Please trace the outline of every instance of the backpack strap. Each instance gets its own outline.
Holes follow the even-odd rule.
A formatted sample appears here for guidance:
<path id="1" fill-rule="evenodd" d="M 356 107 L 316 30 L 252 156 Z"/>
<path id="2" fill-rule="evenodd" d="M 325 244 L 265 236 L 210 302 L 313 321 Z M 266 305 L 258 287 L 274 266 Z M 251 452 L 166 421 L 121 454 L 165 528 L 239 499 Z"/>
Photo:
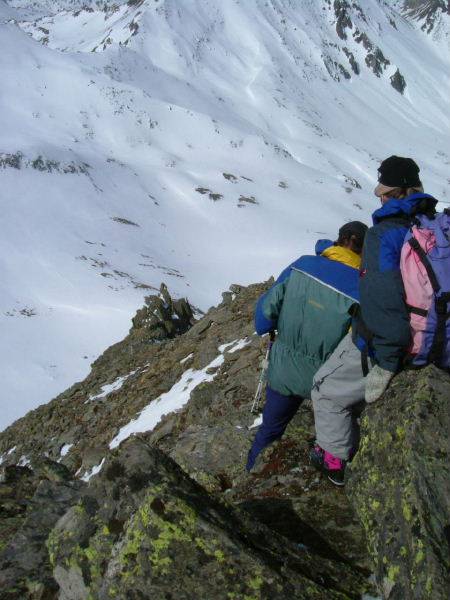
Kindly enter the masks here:
<path id="1" fill-rule="evenodd" d="M 429 311 L 428 310 L 413 306 L 412 305 L 406 304 L 406 306 L 407 310 L 411 313 L 416 314 L 423 317 L 427 317 Z"/>
<path id="2" fill-rule="evenodd" d="M 361 336 L 365 342 L 364 347 L 361 351 L 361 365 L 363 377 L 366 377 L 369 372 L 369 353 L 372 349 L 373 332 L 368 328 L 361 315 L 361 309 L 359 304 L 354 304 L 349 311 L 353 318 L 352 328 L 357 337 Z"/>

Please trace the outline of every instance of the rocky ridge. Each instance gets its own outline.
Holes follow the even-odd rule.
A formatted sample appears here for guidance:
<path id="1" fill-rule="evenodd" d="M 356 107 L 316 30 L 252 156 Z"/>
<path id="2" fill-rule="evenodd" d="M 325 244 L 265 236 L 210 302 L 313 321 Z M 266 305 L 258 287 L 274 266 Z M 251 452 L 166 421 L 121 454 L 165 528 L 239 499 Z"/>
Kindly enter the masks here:
<path id="1" fill-rule="evenodd" d="M 3 566 L 11 563 L 17 536 L 22 539 L 33 507 L 38 512 L 40 487 L 48 481 L 38 466 L 44 455 L 50 464 L 70 472 L 70 484 L 63 482 L 63 489 L 81 486 L 83 493 L 72 502 L 76 506 L 80 497 L 92 496 L 91 487 L 105 476 L 105 486 L 97 497 L 112 495 L 132 484 L 115 485 L 110 477 L 110 465 L 116 460 L 124 464 L 123 448 L 134 455 L 141 448 L 134 462 L 157 461 L 168 477 L 183 480 L 191 495 L 208 494 L 226 505 L 228 518 L 238 519 L 241 541 L 262 535 L 268 554 L 257 559 L 264 572 L 264 586 L 253 591 L 228 589 L 224 598 L 263 598 L 269 592 L 276 597 L 278 588 L 299 598 L 359 598 L 362 593 L 371 589 L 370 570 L 363 532 L 345 495 L 328 487 L 307 463 L 308 440 L 313 436 L 312 416 L 309 407 L 302 408 L 283 440 L 266 451 L 251 476 L 244 472 L 245 457 L 254 434 L 255 417 L 250 410 L 258 378 L 258 368 L 267 341 L 254 335 L 252 317 L 254 302 L 267 283 L 246 288 L 236 285 L 223 294 L 223 303 L 212 309 L 183 334 L 172 339 L 167 337 L 168 322 L 177 321 L 164 287 L 161 296 L 150 297 L 145 307 L 135 316 L 129 336 L 122 342 L 110 348 L 94 364 L 89 377 L 49 403 L 28 414 L 0 435 L 0 445 L 5 473 L 0 533 L 5 547 L 0 561 Z M 92 528 L 98 520 L 98 509 L 90 508 L 90 523 L 77 524 L 75 529 L 89 533 L 71 549 L 52 550 L 57 559 L 47 558 L 44 581 L 25 576 L 21 567 L 25 559 L 18 558 L 3 586 L 11 585 L 16 577 L 23 589 L 65 589 L 66 598 L 84 598 L 93 585 L 94 597 L 112 597 L 88 576 L 80 578 L 78 570 L 84 573 L 83 561 L 72 571 L 64 571 L 65 560 L 73 563 L 77 545 L 98 548 L 102 528 L 95 534 Z M 110 444 L 117 434 L 147 406 L 172 389 L 186 372 L 193 376 L 206 368 L 207 379 L 192 389 L 189 400 L 181 410 L 167 414 L 152 431 L 142 432 L 135 446 L 132 438 L 111 451 Z M 147 483 L 119 519 L 124 523 L 135 522 L 149 492 Z M 276 574 L 281 548 L 291 548 L 293 565 L 305 562 L 308 567 L 289 567 L 287 573 L 299 570 L 296 576 Z M 215 570 L 202 572 L 221 598 L 223 580 L 218 569 L 221 563 L 216 561 Z M 130 543 L 128 525 L 115 533 L 108 550 Z M 37 538 L 48 540 L 59 515 L 49 516 L 47 529 Z M 16 498 L 11 489 L 11 478 L 16 478 L 27 491 Z M 158 496 L 165 505 L 178 506 L 179 499 L 171 491 L 172 497 Z M 151 319 L 158 306 L 165 308 L 164 319 Z M 254 558 L 249 558 L 245 567 L 229 566 L 250 573 Z M 169 594 L 174 576 L 172 570 L 164 583 Z M 117 477 L 135 480 L 129 467 Z M 103 557 L 101 573 L 109 572 L 109 557 Z M 117 497 L 109 508 L 116 512 L 122 501 Z M 207 368 L 218 356 L 223 358 L 218 366 Z M 239 553 L 255 553 L 244 544 Z M 148 481 L 166 477 L 155 472 Z M 67 589 L 73 584 L 78 591 L 72 595 Z M 310 594 L 303 596 L 300 588 L 305 585 Z M 219 537 L 226 538 L 231 532 L 226 528 Z M 236 507 L 245 512 L 232 518 Z M 118 586 L 114 575 L 109 587 Z M 202 486 L 202 493 L 188 477 Z M 121 388 L 114 389 L 114 382 L 122 382 Z M 329 566 L 317 570 L 315 563 Z M 68 514 L 78 514 L 77 509 L 71 508 Z M 143 572 L 148 579 L 148 564 Z M 187 475 L 182 476 L 177 463 Z"/>
<path id="2" fill-rule="evenodd" d="M 350 470 L 349 488 L 356 514 L 344 491 L 330 485 L 308 464 L 308 446 L 314 435 L 312 412 L 305 401 L 282 440 L 264 451 L 250 476 L 243 469 L 257 420 L 250 410 L 267 339 L 254 335 L 252 317 L 255 300 L 268 284 L 233 286 L 223 294 L 223 301 L 194 323 L 188 302 L 172 300 L 164 286 L 159 296 L 150 296 L 135 318 L 128 337 L 105 352 L 93 365 L 91 374 L 47 405 L 41 406 L 0 434 L 1 477 L 0 486 L 0 585 L 9 599 L 168 598 L 210 597 L 227 599 L 300 598 L 356 598 L 376 593 L 370 575 L 373 570 L 384 599 L 444 599 L 449 556 L 446 539 L 448 524 L 448 403 L 449 377 L 432 369 L 399 375 L 385 399 L 368 410 L 364 419 L 362 447 Z M 177 409 L 162 416 L 156 426 L 141 424 L 140 417 L 172 394 L 187 398 Z M 426 452 L 436 431 L 442 443 Z M 420 466 L 420 477 L 410 466 Z"/>
<path id="3" fill-rule="evenodd" d="M 347 490 L 367 533 L 368 547 L 384 597 L 394 600 L 447 598 L 450 591 L 450 455 L 449 433 L 450 429 L 449 375 L 431 366 L 421 372 L 405 372 L 394 380 L 381 402 L 369 407 L 362 421 L 362 443 L 351 467 Z"/>

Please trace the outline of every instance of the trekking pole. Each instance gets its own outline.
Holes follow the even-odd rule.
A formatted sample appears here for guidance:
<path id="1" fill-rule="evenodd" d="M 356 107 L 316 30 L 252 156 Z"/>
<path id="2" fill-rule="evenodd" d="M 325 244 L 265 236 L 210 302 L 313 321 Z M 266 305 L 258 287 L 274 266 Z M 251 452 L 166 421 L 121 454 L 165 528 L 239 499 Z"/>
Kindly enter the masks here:
<path id="1" fill-rule="evenodd" d="M 261 363 L 261 369 L 258 384 L 251 408 L 251 414 L 259 414 L 259 407 L 261 399 L 269 363 L 269 357 L 271 348 L 275 339 L 275 332 L 271 331 L 268 346 L 264 357 Z"/>

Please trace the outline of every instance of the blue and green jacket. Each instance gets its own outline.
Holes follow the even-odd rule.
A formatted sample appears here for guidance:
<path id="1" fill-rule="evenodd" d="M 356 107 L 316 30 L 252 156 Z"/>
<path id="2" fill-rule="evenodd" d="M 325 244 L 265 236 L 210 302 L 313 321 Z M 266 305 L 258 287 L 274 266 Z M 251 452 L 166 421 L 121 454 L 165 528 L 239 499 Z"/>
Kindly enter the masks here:
<path id="1" fill-rule="evenodd" d="M 401 200 L 391 199 L 372 214 L 373 225 L 366 234 L 363 251 L 360 284 L 360 312 L 352 327 L 355 342 L 362 351 L 369 345 L 371 355 L 381 367 L 395 373 L 400 369 L 411 338 L 410 320 L 404 298 L 404 290 L 400 268 L 400 256 L 405 237 L 414 214 L 433 212 L 437 202 L 432 196 L 422 193 L 416 193 Z"/>
<path id="2" fill-rule="evenodd" d="M 316 256 L 302 256 L 283 271 L 275 283 L 258 301 L 255 314 L 255 324 L 257 333 L 261 335 L 277 329 L 277 338 L 271 349 L 268 372 L 268 383 L 271 388 L 284 395 L 297 395 L 309 398 L 313 376 L 349 330 L 351 322 L 350 310 L 359 300 L 358 283 L 360 257 L 350 250 L 334 245 L 330 240 L 320 240 L 316 245 Z"/>

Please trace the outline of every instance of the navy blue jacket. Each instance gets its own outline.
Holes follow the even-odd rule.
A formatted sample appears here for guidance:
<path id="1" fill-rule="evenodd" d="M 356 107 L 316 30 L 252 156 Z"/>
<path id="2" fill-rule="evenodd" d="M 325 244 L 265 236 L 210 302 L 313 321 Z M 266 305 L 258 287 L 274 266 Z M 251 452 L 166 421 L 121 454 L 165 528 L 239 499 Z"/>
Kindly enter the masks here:
<path id="1" fill-rule="evenodd" d="M 367 231 L 364 244 L 360 282 L 360 300 L 361 312 L 353 328 L 357 345 L 362 348 L 367 339 L 364 333 L 364 325 L 373 335 L 371 346 L 375 362 L 383 368 L 396 373 L 400 368 L 411 338 L 410 320 L 404 299 L 404 289 L 400 269 L 400 256 L 405 236 L 409 228 L 413 214 L 433 211 L 437 201 L 429 194 L 417 193 L 401 200 L 391 199 L 372 214 L 374 226 Z"/>

